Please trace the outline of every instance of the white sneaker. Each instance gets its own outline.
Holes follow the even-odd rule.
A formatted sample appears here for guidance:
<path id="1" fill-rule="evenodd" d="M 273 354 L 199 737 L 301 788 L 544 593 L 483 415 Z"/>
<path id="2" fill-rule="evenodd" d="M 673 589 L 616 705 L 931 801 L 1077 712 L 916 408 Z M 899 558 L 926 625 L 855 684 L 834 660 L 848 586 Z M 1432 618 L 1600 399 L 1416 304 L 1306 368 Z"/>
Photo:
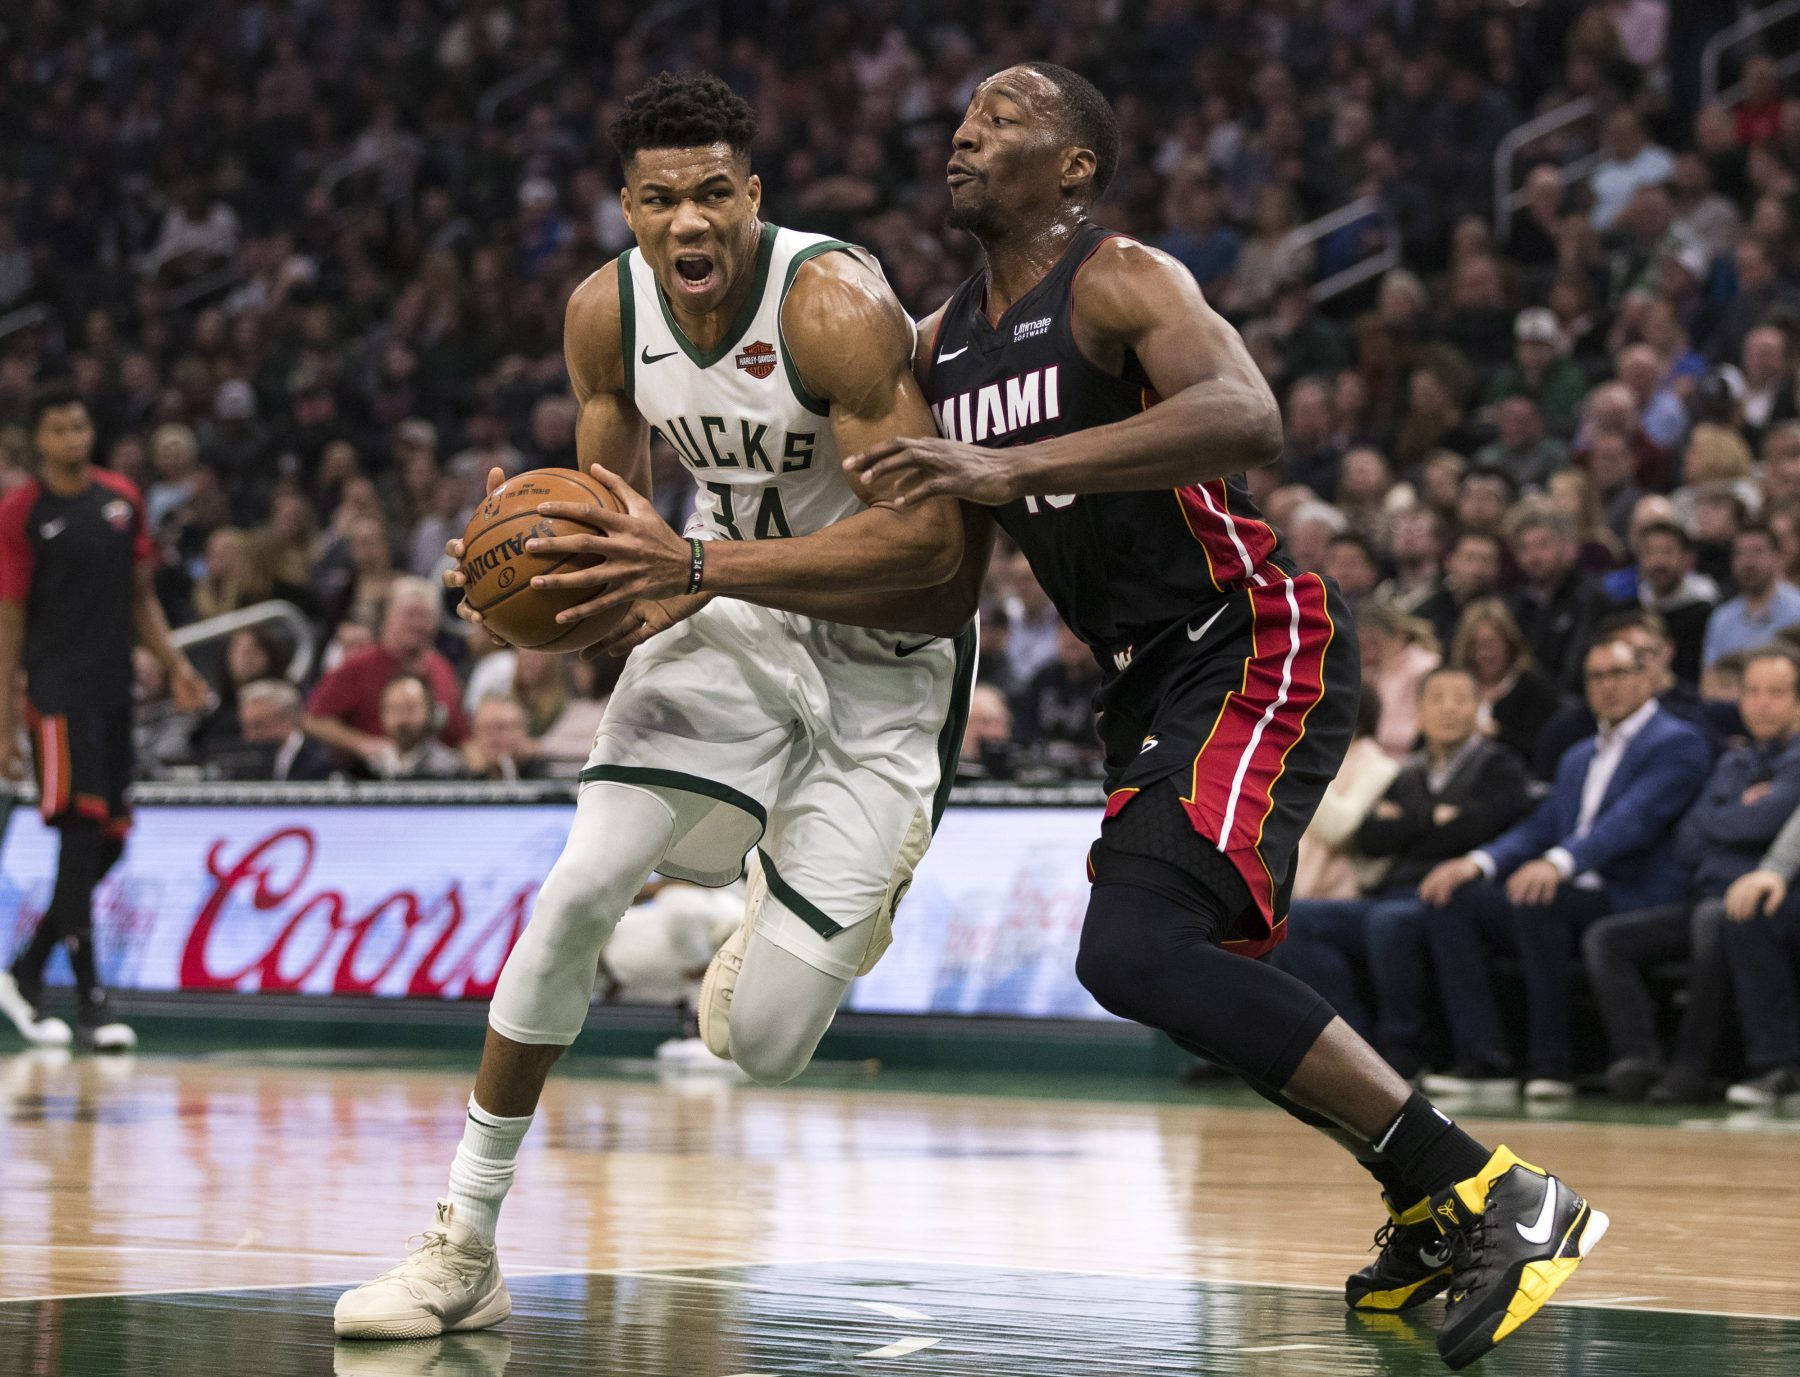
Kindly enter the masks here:
<path id="1" fill-rule="evenodd" d="M 729 1021 L 731 1000 L 740 975 L 754 918 L 752 914 L 733 934 L 712 958 L 702 983 L 697 1013 L 700 1038 L 709 1052 L 717 1058 L 729 1059 L 731 1055 Z"/>
<path id="2" fill-rule="evenodd" d="M 1561 1079 L 1545 1077 L 1526 1079 L 1523 1088 L 1524 1098 L 1528 1101 L 1569 1101 L 1576 1097 L 1577 1089 L 1573 1083 Z"/>
<path id="3" fill-rule="evenodd" d="M 1480 1098 L 1489 1099 L 1508 1098 L 1519 1093 L 1519 1082 L 1516 1077 L 1465 1074 L 1455 1071 L 1426 1073 L 1417 1080 L 1420 1088 L 1427 1096 Z"/>
<path id="4" fill-rule="evenodd" d="M 454 1221 L 454 1208 L 448 1200 L 438 1200 L 434 1224 L 408 1259 L 371 1282 L 340 1295 L 334 1310 L 334 1330 L 339 1337 L 400 1339 L 432 1337 L 443 1333 L 481 1329 L 504 1321 L 511 1313 L 510 1298 L 498 1268 L 495 1248 L 481 1242 L 469 1227 Z"/>
<path id="5" fill-rule="evenodd" d="M 0 971 L 0 1010 L 29 1044 L 39 1047 L 68 1047 L 73 1041 L 72 1029 L 60 1018 L 40 1016 L 38 1010 L 24 995 L 10 971 Z"/>
<path id="6" fill-rule="evenodd" d="M 103 1053 L 118 1053 L 134 1051 L 138 1045 L 137 1035 L 131 1027 L 119 1021 L 112 1020 L 84 1030 L 84 1035 L 93 1051 Z"/>

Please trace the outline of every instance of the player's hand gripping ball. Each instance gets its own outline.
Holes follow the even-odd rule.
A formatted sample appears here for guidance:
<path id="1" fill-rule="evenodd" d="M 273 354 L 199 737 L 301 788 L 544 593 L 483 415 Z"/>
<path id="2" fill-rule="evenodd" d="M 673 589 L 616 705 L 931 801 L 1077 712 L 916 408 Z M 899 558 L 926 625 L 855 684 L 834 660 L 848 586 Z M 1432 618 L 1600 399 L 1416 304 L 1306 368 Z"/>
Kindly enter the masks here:
<path id="1" fill-rule="evenodd" d="M 630 613 L 629 605 L 566 625 L 556 623 L 557 613 L 595 597 L 596 589 L 534 589 L 532 577 L 600 562 L 598 556 L 537 554 L 525 550 L 528 539 L 594 532 L 594 528 L 579 521 L 542 516 L 536 508 L 543 502 L 595 502 L 615 512 L 624 510 L 609 489 L 585 473 L 558 468 L 532 470 L 509 479 L 491 491 L 477 508 L 464 533 L 461 568 L 465 599 L 492 633 L 516 647 L 551 652 L 575 652 L 614 634 Z"/>

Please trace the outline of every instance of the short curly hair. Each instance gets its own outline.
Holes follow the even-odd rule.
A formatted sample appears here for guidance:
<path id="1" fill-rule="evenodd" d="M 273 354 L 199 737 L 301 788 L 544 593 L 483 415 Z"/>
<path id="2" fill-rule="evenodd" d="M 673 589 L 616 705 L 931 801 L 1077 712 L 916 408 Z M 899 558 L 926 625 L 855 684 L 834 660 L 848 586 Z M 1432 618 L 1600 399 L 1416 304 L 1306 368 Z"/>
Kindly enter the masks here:
<path id="1" fill-rule="evenodd" d="M 607 131 L 622 165 L 626 167 L 640 150 L 648 148 L 691 148 L 726 143 L 738 157 L 747 158 L 758 129 L 750 106 L 717 77 L 705 74 L 680 76 L 664 70 L 627 98 Z"/>

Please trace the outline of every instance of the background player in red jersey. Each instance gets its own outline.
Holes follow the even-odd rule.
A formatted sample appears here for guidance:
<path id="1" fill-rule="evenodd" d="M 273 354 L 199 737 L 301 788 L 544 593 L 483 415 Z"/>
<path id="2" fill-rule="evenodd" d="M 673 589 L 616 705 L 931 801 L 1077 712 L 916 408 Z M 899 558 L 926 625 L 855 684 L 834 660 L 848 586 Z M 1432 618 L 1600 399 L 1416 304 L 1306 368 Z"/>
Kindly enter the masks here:
<path id="1" fill-rule="evenodd" d="M 92 937 L 92 891 L 122 853 L 130 817 L 124 795 L 132 774 L 131 652 L 136 641 L 150 649 L 166 669 L 177 709 L 198 712 L 211 697 L 205 682 L 170 638 L 169 627 L 152 588 L 153 559 L 141 496 L 129 480 L 93 466 L 94 430 L 85 405 L 72 390 L 49 390 L 35 397 L 31 414 L 39 475 L 0 501 L 0 773 L 12 778 L 21 773 L 15 684 L 24 669 L 24 703 L 44 821 L 62 832 L 53 896 L 29 942 L 0 981 L 0 1009 L 32 1043 L 66 1045 L 73 1035 L 65 1022 L 39 1014 L 43 968 L 59 942 L 68 950 L 79 997 L 77 1021 L 86 1041 L 98 1050 L 125 1050 L 136 1044 L 131 1029 L 114 1019 L 97 973 Z"/>
<path id="2" fill-rule="evenodd" d="M 1275 460 L 1282 444 L 1277 404 L 1237 333 L 1208 306 L 1189 272 L 1168 255 L 1094 225 L 1087 215 L 1118 162 L 1119 130 L 1104 97 L 1080 75 L 1048 63 L 1023 63 L 980 84 L 957 131 L 948 171 L 953 223 L 979 240 L 987 261 L 921 329 L 916 366 L 945 438 L 897 439 L 843 462 L 856 479 L 910 502 L 944 494 L 988 507 L 1103 670 L 1099 732 L 1107 750 L 1108 810 L 1088 863 L 1094 884 L 1076 968 L 1084 986 L 1111 1012 L 1152 1026 L 1238 1075 L 1292 1115 L 1342 1141 L 1383 1184 L 1392 1217 L 1380 1258 L 1346 1285 L 1353 1310 L 1402 1310 L 1450 1288 L 1438 1349 L 1453 1368 L 1471 1363 L 1533 1315 L 1604 1232 L 1608 1221 L 1565 1184 L 1502 1148 L 1491 1153 L 1422 1098 L 1306 985 L 1254 958 L 1281 940 L 1298 839 L 1342 757 L 1357 699 L 1354 638 L 1336 588 L 1317 574 L 1296 571 L 1234 475 Z"/>

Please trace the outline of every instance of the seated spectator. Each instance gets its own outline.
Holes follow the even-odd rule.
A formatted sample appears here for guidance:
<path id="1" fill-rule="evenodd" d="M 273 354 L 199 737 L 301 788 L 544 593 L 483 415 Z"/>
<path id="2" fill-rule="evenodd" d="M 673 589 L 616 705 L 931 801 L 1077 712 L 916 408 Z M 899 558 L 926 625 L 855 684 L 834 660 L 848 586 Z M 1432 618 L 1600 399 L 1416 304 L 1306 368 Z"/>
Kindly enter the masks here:
<path id="1" fill-rule="evenodd" d="M 1088 648 L 1066 625 L 1059 627 L 1056 658 L 1040 669 L 1012 699 L 1013 740 L 1022 748 L 1028 749 L 1050 761 L 1093 772 L 1104 757 L 1095 730 L 1093 701 L 1102 681 L 1099 666 Z"/>
<path id="2" fill-rule="evenodd" d="M 1780 577 L 1779 550 L 1774 536 L 1767 526 L 1753 525 L 1741 529 L 1732 543 L 1731 573 L 1739 593 L 1713 610 L 1708 622 L 1703 647 L 1703 663 L 1710 664 L 1729 651 L 1745 651 L 1767 644 L 1783 629 L 1800 623 L 1800 589 Z"/>
<path id="3" fill-rule="evenodd" d="M 317 782 L 332 778 L 336 772 L 331 750 L 304 734 L 304 706 L 297 688 L 283 679 L 263 678 L 244 684 L 237 694 L 238 736 L 219 740 L 207 754 L 208 776 L 233 781 Z"/>
<path id="4" fill-rule="evenodd" d="M 438 590 L 423 579 L 405 575 L 393 581 L 376 643 L 349 653 L 320 679 L 308 702 L 307 732 L 344 755 L 371 763 L 392 756 L 391 744 L 383 730 L 381 702 L 386 685 L 399 674 L 417 675 L 429 684 L 431 695 L 442 711 L 442 721 L 432 729 L 449 745 L 459 744 L 466 733 L 455 672 L 432 645 L 442 613 Z"/>
<path id="5" fill-rule="evenodd" d="M 1380 695 L 1365 681 L 1358 705 L 1358 717 L 1342 767 L 1326 788 L 1316 811 L 1299 842 L 1292 893 L 1295 899 L 1340 900 L 1359 898 L 1363 889 L 1361 867 L 1367 863 L 1355 853 L 1354 838 L 1372 808 L 1399 771 L 1398 762 L 1380 746 L 1378 738 L 1382 709 Z"/>
<path id="6" fill-rule="evenodd" d="M 1729 1104 L 1766 1109 L 1800 1094 L 1800 893 L 1790 899 L 1789 890 L 1800 864 L 1800 810 L 1790 816 L 1754 870 L 1734 882 L 1724 897 L 1727 916 L 1724 937 L 1749 1074 L 1726 1091 Z"/>
<path id="7" fill-rule="evenodd" d="M 467 778 L 508 781 L 543 777 L 543 768 L 527 730 L 527 718 L 523 707 L 512 695 L 489 695 L 476 704 L 472 717 L 469 737 L 462 747 L 463 772 Z"/>
<path id="8" fill-rule="evenodd" d="M 1461 531 L 1476 531 L 1500 537 L 1513 504 L 1518 495 L 1518 487 L 1509 473 L 1501 469 L 1470 469 L 1464 474 L 1459 487 L 1454 522 Z"/>
<path id="9" fill-rule="evenodd" d="M 1653 678 L 1642 656 L 1626 641 L 1595 644 L 1583 661 L 1587 695 L 1601 731 L 1564 754 L 1550 792 L 1528 817 L 1487 846 L 1437 865 L 1420 884 L 1420 897 L 1441 911 L 1426 928 L 1457 1059 L 1452 1075 L 1426 1079 L 1427 1093 L 1461 1093 L 1513 1078 L 1515 1067 L 1491 969 L 1494 949 L 1515 954 L 1523 966 L 1527 1014 L 1526 1098 L 1561 1099 L 1573 1094 L 1574 1053 L 1569 975 L 1582 931 L 1603 915 L 1674 903 L 1685 890 L 1685 868 L 1668 843 L 1673 826 L 1705 781 L 1711 755 L 1700 733 L 1659 708 L 1653 695 Z"/>
<path id="10" fill-rule="evenodd" d="M 1372 541 L 1353 530 L 1348 530 L 1335 535 L 1328 544 L 1322 572 L 1334 580 L 1347 603 L 1354 609 L 1374 592 L 1381 579 L 1381 568 Z"/>
<path id="11" fill-rule="evenodd" d="M 1427 623 L 1371 601 L 1357 612 L 1357 627 L 1364 682 L 1375 692 L 1381 705 L 1377 743 L 1398 761 L 1413 751 L 1417 736 L 1416 707 L 1420 682 L 1441 662 L 1440 649 Z"/>
<path id="12" fill-rule="evenodd" d="M 1662 709 L 1700 731 L 1715 757 L 1728 737 L 1740 730 L 1734 701 L 1724 704 L 1708 702 L 1695 688 L 1678 680 L 1673 673 L 1674 648 L 1659 614 L 1640 609 L 1627 609 L 1608 614 L 1595 626 L 1594 643 L 1612 639 L 1626 640 L 1643 659 L 1651 678 L 1653 691 Z M 1565 751 L 1598 730 L 1592 710 L 1585 698 L 1566 698 L 1562 707 L 1539 726 L 1532 765 L 1539 778 L 1550 779 Z"/>
<path id="13" fill-rule="evenodd" d="M 1497 439 L 1475 451 L 1473 458 L 1477 466 L 1503 469 L 1520 486 L 1543 486 L 1552 475 L 1568 463 L 1569 453 L 1567 442 L 1548 434 L 1542 412 L 1536 399 L 1524 393 L 1515 393 L 1500 400 L 1493 410 Z"/>
<path id="14" fill-rule="evenodd" d="M 1494 596 L 1499 590 L 1504 569 L 1504 547 L 1501 538 L 1488 532 L 1467 530 L 1458 534 L 1446 558 L 1440 587 L 1410 611 L 1431 625 L 1442 646 L 1454 642 L 1460 621 L 1466 609 L 1475 602 Z"/>
<path id="15" fill-rule="evenodd" d="M 1479 734 L 1476 727 L 1478 701 L 1473 678 L 1458 669 L 1440 668 L 1421 683 L 1417 714 L 1425 746 L 1399 773 L 1355 833 L 1355 847 L 1363 856 L 1390 861 L 1383 877 L 1366 897 L 1337 901 L 1298 900 L 1290 910 L 1287 941 L 1277 950 L 1277 964 L 1310 984 L 1405 1077 L 1415 1076 L 1425 1064 L 1427 1021 L 1433 1002 L 1424 930 L 1429 913 L 1418 894 L 1418 883 L 1436 862 L 1462 854 L 1498 835 L 1528 809 L 1527 778 L 1520 758 Z"/>
<path id="16" fill-rule="evenodd" d="M 361 773 L 364 778 L 384 780 L 449 780 L 467 777 L 462 756 L 434 734 L 445 711 L 424 679 L 414 672 L 402 671 L 384 685 L 379 696 L 380 745 L 361 754 Z"/>
<path id="17" fill-rule="evenodd" d="M 538 738 L 539 754 L 549 775 L 573 775 L 586 765 L 611 690 L 623 668 L 624 660 L 613 659 L 597 663 L 578 656 L 545 656 L 562 668 L 568 691 L 564 706 Z M 528 681 L 517 685 L 527 705 L 528 723 L 534 710 Z"/>
<path id="18" fill-rule="evenodd" d="M 133 752 L 139 777 L 165 779 L 192 760 L 192 737 L 198 721 L 197 713 L 180 711 L 170 697 L 167 670 L 148 648 L 140 644 L 132 650 L 134 708 L 133 713 Z"/>
<path id="19" fill-rule="evenodd" d="M 1643 525 L 1634 532 L 1633 543 L 1637 605 L 1660 615 L 1674 649 L 1673 671 L 1677 679 L 1689 685 L 1698 683 L 1702 666 L 1706 627 L 1720 596 L 1716 583 L 1696 571 L 1694 544 L 1685 531 L 1673 522 L 1658 521 Z"/>
<path id="20" fill-rule="evenodd" d="M 1564 697 L 1535 664 L 1528 644 L 1506 604 L 1496 597 L 1471 602 L 1463 615 L 1452 644 L 1451 665 L 1471 677 L 1477 692 L 1477 725 L 1482 734 L 1514 752 L 1522 762 L 1532 762 L 1538 735 L 1545 721 L 1559 709 Z"/>
<path id="21" fill-rule="evenodd" d="M 273 585 L 255 542 L 245 531 L 227 525 L 213 531 L 206 541 L 203 571 L 191 590 L 191 605 L 196 619 L 204 619 L 238 610 L 270 598 Z"/>
<path id="22" fill-rule="evenodd" d="M 1375 594 L 1381 601 L 1410 616 L 1419 616 L 1436 627 L 1435 619 L 1422 612 L 1422 608 L 1432 606 L 1445 594 L 1442 564 L 1444 555 L 1442 524 L 1435 512 L 1423 505 L 1397 511 L 1392 519 L 1389 554 L 1394 573 L 1377 587 Z M 1439 634 L 1440 645 L 1448 641 L 1449 633 Z"/>
<path id="23" fill-rule="evenodd" d="M 972 689 L 967 721 L 960 749 L 956 776 L 958 780 L 989 779 L 1009 779 L 1013 772 L 1012 716 L 1002 693 L 991 684 L 977 683 Z"/>
<path id="24" fill-rule="evenodd" d="M 1740 710 L 1751 740 L 1720 757 L 1701 794 L 1676 829 L 1675 848 L 1692 873 L 1685 899 L 1664 907 L 1607 916 L 1588 930 L 1583 941 L 1583 958 L 1605 1022 L 1612 1058 L 1607 1074 L 1608 1090 L 1625 1101 L 1650 1097 L 1660 1103 L 1700 1103 L 1714 1096 L 1709 1079 L 1728 1009 L 1729 981 L 1724 941 L 1728 887 L 1755 867 L 1783 824 L 1800 806 L 1800 663 L 1786 650 L 1753 651 L 1746 664 Z M 1689 962 L 1686 1000 L 1672 1058 L 1665 1062 L 1656 1034 L 1656 1008 L 1645 976 L 1654 966 L 1683 959 Z"/>
<path id="25" fill-rule="evenodd" d="M 1589 383 L 1580 366 L 1566 356 L 1564 333 L 1553 312 L 1540 306 L 1518 312 L 1513 325 L 1514 361 L 1498 371 L 1486 391 L 1486 401 L 1501 406 L 1507 398 L 1518 397 L 1531 401 L 1548 433 L 1564 437 L 1573 433 Z"/>
<path id="26" fill-rule="evenodd" d="M 1598 581 L 1577 565 L 1578 546 L 1574 524 L 1565 515 L 1543 504 L 1524 508 L 1509 524 L 1508 543 L 1522 579 L 1507 600 L 1537 663 L 1561 691 L 1573 691 L 1581 669 L 1580 647 L 1586 645 L 1606 602 Z"/>
<path id="27" fill-rule="evenodd" d="M 1295 382 L 1288 391 L 1284 411 L 1284 448 L 1279 467 L 1284 482 L 1302 485 L 1329 502 L 1336 498 L 1344 450 L 1335 439 L 1329 387 L 1323 378 L 1307 377 Z"/>
<path id="28" fill-rule="evenodd" d="M 1567 516 L 1574 525 L 1578 548 L 1577 561 L 1580 568 L 1596 574 L 1604 574 L 1623 562 L 1625 551 L 1624 544 L 1611 530 L 1592 480 L 1585 471 L 1577 468 L 1567 468 L 1551 475 L 1546 488 L 1546 496 L 1551 507 Z"/>
<path id="29" fill-rule="evenodd" d="M 1621 106 L 1607 119 L 1602 160 L 1588 182 L 1595 201 L 1590 218 L 1594 229 L 1604 232 L 1611 229 L 1640 187 L 1669 182 L 1676 171 L 1672 153 L 1648 140 L 1642 117 L 1630 106 Z"/>
<path id="30" fill-rule="evenodd" d="M 1622 538 L 1628 538 L 1636 509 L 1645 495 L 1637 480 L 1638 463 L 1628 436 L 1616 430 L 1600 430 L 1593 434 L 1582 459 L 1596 489 L 1610 528 Z"/>
<path id="31" fill-rule="evenodd" d="M 280 676 L 283 668 L 273 636 L 259 628 L 246 628 L 233 634 L 226 642 L 222 674 L 216 675 L 218 703 L 197 725 L 194 737 L 194 748 L 204 756 L 240 740 L 238 700 L 241 689 L 250 683 Z"/>
<path id="32" fill-rule="evenodd" d="M 1682 486 L 1671 495 L 1675 520 L 1689 529 L 1695 529 L 1701 501 L 1721 492 L 1729 492 L 1741 503 L 1745 513 L 1760 510 L 1761 492 L 1753 478 L 1754 460 L 1751 448 L 1735 430 L 1710 422 L 1704 422 L 1694 427 L 1682 452 Z"/>
<path id="33" fill-rule="evenodd" d="M 1220 285 L 1232 274 L 1242 248 L 1242 236 L 1223 222 L 1223 202 L 1216 182 L 1205 173 L 1180 173 L 1171 179 L 1163 200 L 1163 216 L 1168 228 L 1156 245 L 1182 263 L 1209 297 L 1218 295 Z"/>
<path id="34" fill-rule="evenodd" d="M 1747 526 L 1752 524 L 1744 500 L 1727 485 L 1708 485 L 1696 490 L 1692 506 L 1693 514 L 1688 527 L 1696 545 L 1696 569 L 1712 578 L 1727 593 L 1735 593 L 1737 589 L 1733 573 L 1734 547 L 1738 534 Z"/>
<path id="35" fill-rule="evenodd" d="M 1800 415 L 1796 400 L 1789 337 L 1785 330 L 1773 324 L 1757 326 L 1745 335 L 1738 364 L 1725 363 L 1719 371 L 1728 381 L 1737 400 L 1742 437 L 1753 447 L 1761 444 L 1769 430 Z"/>
<path id="36" fill-rule="evenodd" d="M 1728 705 L 1735 713 L 1742 691 L 1743 672 L 1749 652 L 1730 652 L 1703 669 L 1699 685 L 1699 698 L 1708 705 Z"/>
<path id="37" fill-rule="evenodd" d="M 396 569 L 386 523 L 378 513 L 348 518 L 345 538 L 324 561 L 314 588 L 319 607 L 328 625 L 346 618 L 372 622 L 388 596 L 388 590 L 401 575 Z"/>

